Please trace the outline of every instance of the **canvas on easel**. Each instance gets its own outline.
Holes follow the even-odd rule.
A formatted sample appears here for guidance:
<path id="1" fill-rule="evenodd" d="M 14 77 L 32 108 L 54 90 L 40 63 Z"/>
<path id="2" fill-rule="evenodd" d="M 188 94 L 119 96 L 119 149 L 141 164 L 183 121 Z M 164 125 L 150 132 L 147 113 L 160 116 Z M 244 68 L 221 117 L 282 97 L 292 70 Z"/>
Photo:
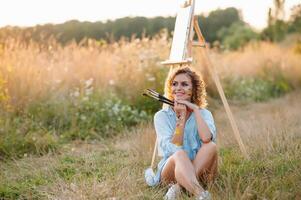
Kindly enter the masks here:
<path id="1" fill-rule="evenodd" d="M 192 62 L 192 59 L 191 54 L 187 48 L 189 44 L 193 30 L 193 26 L 194 6 L 194 1 L 192 2 L 186 2 L 179 10 L 177 14 L 175 25 L 170 53 L 169 59 L 161 63 L 165 65 L 183 64 Z"/>

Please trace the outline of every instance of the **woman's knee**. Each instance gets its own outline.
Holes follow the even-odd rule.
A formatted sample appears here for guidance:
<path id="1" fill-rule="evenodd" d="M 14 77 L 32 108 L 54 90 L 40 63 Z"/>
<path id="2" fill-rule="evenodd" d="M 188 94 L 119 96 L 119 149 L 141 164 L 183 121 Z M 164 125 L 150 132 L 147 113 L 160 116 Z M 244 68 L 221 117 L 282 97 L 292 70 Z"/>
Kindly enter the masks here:
<path id="1" fill-rule="evenodd" d="M 208 153 L 209 153 L 209 152 L 213 154 L 217 154 L 217 145 L 213 142 L 208 142 L 210 143 L 206 143 L 202 144 L 202 148 L 205 148 Z"/>
<path id="2" fill-rule="evenodd" d="M 188 157 L 187 153 L 183 150 L 179 150 L 177 151 L 172 155 L 175 161 L 184 160 L 182 159 L 187 159 Z"/>

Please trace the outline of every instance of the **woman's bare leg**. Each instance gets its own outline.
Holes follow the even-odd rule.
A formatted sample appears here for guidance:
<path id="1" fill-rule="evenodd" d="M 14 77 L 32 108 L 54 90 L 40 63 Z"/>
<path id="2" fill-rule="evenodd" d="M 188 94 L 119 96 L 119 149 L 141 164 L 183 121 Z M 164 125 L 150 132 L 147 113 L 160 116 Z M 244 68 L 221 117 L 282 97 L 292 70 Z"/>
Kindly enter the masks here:
<path id="1" fill-rule="evenodd" d="M 195 170 L 196 176 L 200 179 L 204 179 L 204 181 L 208 183 L 213 181 L 217 172 L 217 157 L 218 159 L 217 152 L 217 148 L 215 143 L 211 142 L 210 143 L 204 144 L 202 146 L 199 150 L 195 158 L 192 162 Z"/>
<path id="2" fill-rule="evenodd" d="M 167 184 L 172 182 L 175 183 L 177 182 L 179 184 L 194 195 L 198 195 L 204 190 L 201 186 L 198 181 L 195 173 L 195 169 L 191 161 L 184 150 L 179 150 L 170 157 L 167 162 L 162 172 L 161 173 L 162 182 Z"/>

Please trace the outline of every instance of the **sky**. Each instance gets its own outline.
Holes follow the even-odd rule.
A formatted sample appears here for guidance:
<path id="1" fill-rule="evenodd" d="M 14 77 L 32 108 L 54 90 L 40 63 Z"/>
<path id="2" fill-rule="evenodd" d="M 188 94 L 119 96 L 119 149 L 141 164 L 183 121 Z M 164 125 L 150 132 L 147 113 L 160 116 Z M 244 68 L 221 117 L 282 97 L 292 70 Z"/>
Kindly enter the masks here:
<path id="1" fill-rule="evenodd" d="M 147 17 L 164 16 L 175 16 L 179 7 L 183 0 L 75 0 L 71 1 L 63 0 L 5 0 L 0 3 L 0 27 L 9 25 L 16 26 L 33 26 L 38 24 L 55 23 L 63 23 L 66 21 L 76 19 L 80 21 L 91 21 L 89 22 L 112 20 L 123 17 L 130 16 L 143 16 Z M 198 14 L 207 14 L 211 11 L 220 8 L 235 7 L 241 10 L 243 14 L 243 19 L 253 27 L 259 30 L 266 26 L 268 8 L 273 6 L 273 0 L 196 0 L 195 13 Z M 286 0 L 285 7 L 287 17 L 289 16 L 290 8 L 294 5 L 301 3 L 301 0 Z"/>

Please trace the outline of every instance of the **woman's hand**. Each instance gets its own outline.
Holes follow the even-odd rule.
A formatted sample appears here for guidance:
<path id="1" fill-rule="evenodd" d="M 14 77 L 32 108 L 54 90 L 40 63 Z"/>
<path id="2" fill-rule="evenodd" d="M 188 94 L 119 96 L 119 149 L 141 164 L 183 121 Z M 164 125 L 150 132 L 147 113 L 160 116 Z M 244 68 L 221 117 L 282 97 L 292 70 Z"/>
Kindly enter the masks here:
<path id="1" fill-rule="evenodd" d="M 187 110 L 186 106 L 184 104 L 180 104 L 177 99 L 176 101 L 175 99 L 174 104 L 174 108 L 176 115 L 178 118 L 183 118 L 184 120 L 186 116 Z"/>
<path id="2" fill-rule="evenodd" d="M 185 108 L 186 106 L 188 110 L 194 111 L 198 111 L 199 109 L 199 107 L 197 105 L 185 100 L 175 100 L 176 103 L 181 105 L 185 105 Z"/>

